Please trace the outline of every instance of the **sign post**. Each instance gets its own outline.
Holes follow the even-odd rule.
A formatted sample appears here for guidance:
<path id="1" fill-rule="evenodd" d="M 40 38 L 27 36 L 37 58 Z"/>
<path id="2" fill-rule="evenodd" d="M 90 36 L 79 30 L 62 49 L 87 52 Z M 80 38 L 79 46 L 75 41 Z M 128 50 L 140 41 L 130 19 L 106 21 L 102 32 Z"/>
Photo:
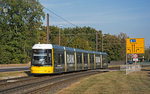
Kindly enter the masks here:
<path id="1" fill-rule="evenodd" d="M 138 55 L 137 54 L 133 54 L 132 58 L 133 56 L 133 60 L 134 59 L 138 58 Z"/>
<path id="2" fill-rule="evenodd" d="M 135 71 L 139 71 L 141 69 L 140 65 L 136 65 L 136 64 L 138 60 L 138 54 L 144 54 L 144 49 L 145 45 L 144 42 L 144 38 L 127 38 L 126 41 L 126 63 L 125 67 L 126 71 L 126 75 L 130 72 Z M 135 65 L 127 65 L 128 57 L 127 58 L 128 54 L 132 54 L 132 60 L 135 61 Z"/>
<path id="3" fill-rule="evenodd" d="M 144 38 L 127 38 L 126 41 L 126 53 L 129 54 L 143 54 L 144 52 Z"/>
<path id="4" fill-rule="evenodd" d="M 133 56 L 133 61 L 135 61 L 135 66 L 137 63 L 138 59 L 138 55 L 137 54 L 133 54 L 132 58 Z"/>
<path id="5" fill-rule="evenodd" d="M 136 54 L 143 54 L 144 52 L 144 45 L 145 45 L 144 41 L 145 43 L 144 38 L 127 38 L 126 41 L 126 63 L 127 61 L 127 55 L 129 54 L 133 54 L 133 61 L 137 62 L 138 60 L 138 55 Z"/>

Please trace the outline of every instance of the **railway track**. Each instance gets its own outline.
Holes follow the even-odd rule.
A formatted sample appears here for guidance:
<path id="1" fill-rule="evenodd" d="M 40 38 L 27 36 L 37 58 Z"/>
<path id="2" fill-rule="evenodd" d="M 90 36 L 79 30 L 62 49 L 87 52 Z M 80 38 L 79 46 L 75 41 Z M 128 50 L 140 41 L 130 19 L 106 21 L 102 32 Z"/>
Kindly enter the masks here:
<path id="1" fill-rule="evenodd" d="M 32 77 L 20 79 L 16 80 L 18 81 L 10 82 L 6 81 L 3 83 L 2 84 L 0 80 L 0 94 L 19 94 L 23 93 L 30 94 L 34 94 L 46 92 L 54 93 L 55 92 L 61 88 L 63 88 L 69 85 L 74 82 L 78 81 L 81 78 L 86 76 L 93 75 L 99 73 L 104 73 L 101 71 L 94 70 L 90 70 L 88 71 L 84 71 L 72 73 L 59 75 L 49 76 L 36 77 Z"/>
<path id="2" fill-rule="evenodd" d="M 110 67 L 107 69 L 112 70 L 120 70 L 120 66 L 118 67 Z"/>

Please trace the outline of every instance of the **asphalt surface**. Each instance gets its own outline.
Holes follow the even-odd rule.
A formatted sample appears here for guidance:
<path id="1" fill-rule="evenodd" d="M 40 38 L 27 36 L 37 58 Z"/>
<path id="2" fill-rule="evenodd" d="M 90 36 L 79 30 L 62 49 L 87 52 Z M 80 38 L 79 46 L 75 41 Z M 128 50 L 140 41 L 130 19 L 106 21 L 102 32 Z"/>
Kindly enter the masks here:
<path id="1" fill-rule="evenodd" d="M 0 68 L 0 72 L 6 72 L 19 71 L 25 71 L 30 70 L 30 67 L 25 67 L 27 66 L 23 67 L 2 67 Z"/>

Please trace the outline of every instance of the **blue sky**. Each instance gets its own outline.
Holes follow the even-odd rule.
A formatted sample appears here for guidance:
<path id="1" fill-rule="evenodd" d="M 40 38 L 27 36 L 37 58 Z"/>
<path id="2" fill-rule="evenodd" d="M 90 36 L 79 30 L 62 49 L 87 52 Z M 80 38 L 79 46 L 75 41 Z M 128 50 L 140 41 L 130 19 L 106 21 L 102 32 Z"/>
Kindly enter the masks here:
<path id="1" fill-rule="evenodd" d="M 145 38 L 145 45 L 147 48 L 150 44 L 150 0 L 39 0 L 42 5 L 58 14 L 72 23 L 78 26 L 89 26 L 98 30 L 102 30 L 104 32 L 102 33 L 118 34 L 121 32 L 122 32 L 126 33 L 129 37 L 134 38 Z M 61 19 L 56 16 L 45 9 L 44 8 L 45 13 L 49 13 L 50 15 L 50 25 L 54 25 L 58 26 L 62 25 L 64 27 L 73 27 L 72 25 L 67 23 Z M 44 19 L 43 21 L 44 25 L 46 25 L 46 21 Z"/>

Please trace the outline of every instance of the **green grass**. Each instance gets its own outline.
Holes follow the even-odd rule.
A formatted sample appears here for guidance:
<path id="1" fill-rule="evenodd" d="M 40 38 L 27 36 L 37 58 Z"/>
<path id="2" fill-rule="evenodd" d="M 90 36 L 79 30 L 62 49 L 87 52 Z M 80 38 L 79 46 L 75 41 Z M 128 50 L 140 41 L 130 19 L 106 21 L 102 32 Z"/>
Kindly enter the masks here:
<path id="1" fill-rule="evenodd" d="M 69 87 L 62 90 L 56 93 L 61 94 L 150 94 L 150 71 L 146 71 L 135 72 L 128 75 L 125 75 L 125 72 L 121 72 L 120 71 L 116 72 L 111 72 L 107 73 L 99 74 L 85 78 L 78 82 L 74 84 Z M 148 69 L 150 70 L 150 68 Z"/>

